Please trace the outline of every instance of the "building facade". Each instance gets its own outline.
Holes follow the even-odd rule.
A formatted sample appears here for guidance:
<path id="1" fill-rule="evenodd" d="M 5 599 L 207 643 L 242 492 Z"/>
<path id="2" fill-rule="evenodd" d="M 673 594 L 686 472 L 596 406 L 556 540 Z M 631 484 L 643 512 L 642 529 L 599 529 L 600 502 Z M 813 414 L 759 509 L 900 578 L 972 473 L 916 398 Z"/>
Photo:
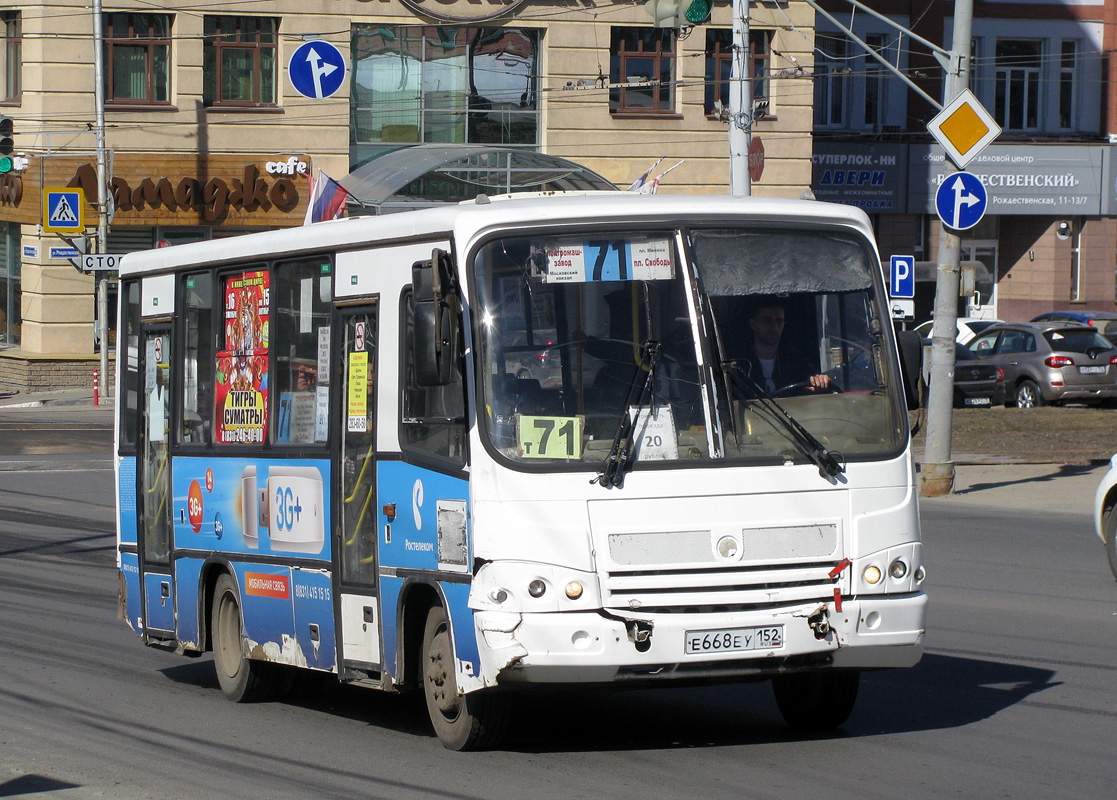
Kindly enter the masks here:
<path id="1" fill-rule="evenodd" d="M 443 0 L 273 0 L 250 5 L 207 0 L 183 5 L 107 0 L 103 11 L 104 115 L 111 217 L 105 252 L 118 253 L 304 223 L 311 176 L 321 170 L 337 179 L 384 153 L 419 144 L 484 144 L 551 154 L 583 164 L 623 188 L 659 160 L 663 192 L 726 193 L 729 188 L 727 97 L 732 48 L 730 3 L 715 3 L 709 22 L 681 30 L 655 27 L 644 3 L 558 3 Z M 4 36 L 2 114 L 14 129 L 7 146 L 0 118 L 0 171 L 8 149 L 13 168 L 0 174 L 0 383 L 38 388 L 65 383 L 87 384 L 96 355 L 94 279 L 70 263 L 86 242 L 81 236 L 52 233 L 57 189 L 82 189 L 85 233 L 96 231 L 95 39 L 91 8 L 76 0 L 44 3 L 1 1 Z M 752 5 L 749 61 L 756 112 L 752 130 L 765 144 L 764 171 L 752 188 L 757 195 L 799 197 L 811 182 L 814 10 L 804 2 L 764 1 Z M 418 190 L 437 199 L 459 200 L 462 189 L 431 179 Z M 303 47 L 311 41 L 335 46 L 341 65 Z M 339 65 L 346 75 L 331 95 L 327 89 Z"/>
<path id="2" fill-rule="evenodd" d="M 1117 3 L 1112 0 L 1065 0 L 1058 2 L 974 0 L 970 88 L 1003 129 L 999 138 L 966 167 L 983 181 L 989 193 L 989 209 L 979 225 L 962 233 L 962 260 L 979 262 L 977 295 L 961 303 L 960 314 L 1020 321 L 1057 308 L 1117 311 L 1117 109 L 1112 51 L 1117 43 Z M 941 227 L 935 211 L 935 192 L 953 169 L 925 127 L 937 111 L 830 20 L 818 17 L 812 189 L 818 198 L 860 205 L 873 217 L 884 259 L 904 253 L 929 262 L 936 258 Z M 954 4 L 884 0 L 872 4 L 887 20 L 852 10 L 844 0 L 827 0 L 824 7 L 869 47 L 899 69 L 931 97 L 941 98 L 943 66 L 920 42 L 889 24 L 887 19 L 929 41 L 951 48 Z M 916 288 L 916 323 L 929 318 L 933 305 L 933 273 Z"/>

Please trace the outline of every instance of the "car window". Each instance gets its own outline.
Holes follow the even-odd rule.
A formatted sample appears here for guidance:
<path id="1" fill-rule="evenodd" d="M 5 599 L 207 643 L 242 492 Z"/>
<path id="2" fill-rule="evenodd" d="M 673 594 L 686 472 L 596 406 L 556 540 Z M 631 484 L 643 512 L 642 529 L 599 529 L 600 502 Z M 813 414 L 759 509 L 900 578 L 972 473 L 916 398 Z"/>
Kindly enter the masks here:
<path id="1" fill-rule="evenodd" d="M 989 332 L 978 337 L 969 344 L 970 349 L 975 353 L 984 354 L 992 354 L 994 350 L 999 331 Z"/>
<path id="2" fill-rule="evenodd" d="M 1112 343 L 1093 330 L 1067 329 L 1046 331 L 1043 335 L 1054 350 L 1059 351 L 1086 353 L 1090 350 L 1109 349 L 1113 347 Z"/>
<path id="3" fill-rule="evenodd" d="M 967 361 L 974 361 L 978 360 L 977 356 L 965 345 L 956 343 L 955 352 L 955 358 L 956 362 Z"/>
<path id="4" fill-rule="evenodd" d="M 996 352 L 999 354 L 1019 353 L 1027 351 L 1027 339 L 1030 337 L 1023 331 L 1010 330 L 1004 332 Z M 1034 341 L 1032 345 L 1032 350 L 1034 350 Z"/>

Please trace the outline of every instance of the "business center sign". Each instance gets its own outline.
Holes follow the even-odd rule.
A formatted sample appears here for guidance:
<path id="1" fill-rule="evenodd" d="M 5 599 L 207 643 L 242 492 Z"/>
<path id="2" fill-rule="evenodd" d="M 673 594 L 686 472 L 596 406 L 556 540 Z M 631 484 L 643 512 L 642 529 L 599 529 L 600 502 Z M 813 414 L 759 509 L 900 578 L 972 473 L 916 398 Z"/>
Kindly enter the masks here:
<path id="1" fill-rule="evenodd" d="M 1097 215 L 1102 213 L 1103 160 L 1105 146 L 1020 144 L 1016 145 L 991 145 L 969 162 L 967 170 L 979 179 L 988 192 L 987 214 L 996 216 L 1009 215 L 1055 216 L 1060 215 Z M 936 194 L 940 185 L 956 172 L 942 148 L 936 145 L 911 145 L 909 153 L 909 213 L 936 213 Z"/>

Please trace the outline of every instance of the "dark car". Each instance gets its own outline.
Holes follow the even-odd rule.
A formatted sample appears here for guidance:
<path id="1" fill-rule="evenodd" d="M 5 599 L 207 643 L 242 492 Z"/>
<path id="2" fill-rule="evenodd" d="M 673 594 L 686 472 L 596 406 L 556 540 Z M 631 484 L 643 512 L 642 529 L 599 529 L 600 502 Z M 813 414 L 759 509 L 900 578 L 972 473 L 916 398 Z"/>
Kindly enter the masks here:
<path id="1" fill-rule="evenodd" d="M 1005 374 L 1001 367 L 983 360 L 970 351 L 966 346 L 956 343 L 955 348 L 954 407 L 988 407 L 1004 405 L 1006 401 Z"/>
<path id="2" fill-rule="evenodd" d="M 968 348 L 980 358 L 1004 369 L 1008 404 L 1024 407 L 1071 401 L 1095 403 L 1117 399 L 1117 349 L 1093 327 L 1074 322 L 1008 323 L 992 326 L 969 343 Z"/>
<path id="3" fill-rule="evenodd" d="M 1061 310 L 1041 314 L 1033 318 L 1032 322 L 1059 322 L 1069 320 L 1074 321 L 1097 328 L 1100 333 L 1117 347 L 1117 312 L 1109 311 L 1069 310 Z"/>

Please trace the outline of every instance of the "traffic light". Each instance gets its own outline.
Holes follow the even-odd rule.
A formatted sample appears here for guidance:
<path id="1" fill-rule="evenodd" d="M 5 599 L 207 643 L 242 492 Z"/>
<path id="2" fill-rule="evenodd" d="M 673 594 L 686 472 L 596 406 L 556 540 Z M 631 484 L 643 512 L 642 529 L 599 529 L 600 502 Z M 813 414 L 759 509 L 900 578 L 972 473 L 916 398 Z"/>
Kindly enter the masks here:
<path id="1" fill-rule="evenodd" d="M 13 168 L 13 162 L 12 155 L 14 148 L 14 122 L 11 117 L 0 115 L 0 174 L 9 173 Z"/>
<path id="2" fill-rule="evenodd" d="M 653 18 L 655 27 L 664 28 L 675 28 L 688 27 L 702 23 L 708 20 L 712 11 L 712 0 L 646 0 L 644 7 Z"/>

